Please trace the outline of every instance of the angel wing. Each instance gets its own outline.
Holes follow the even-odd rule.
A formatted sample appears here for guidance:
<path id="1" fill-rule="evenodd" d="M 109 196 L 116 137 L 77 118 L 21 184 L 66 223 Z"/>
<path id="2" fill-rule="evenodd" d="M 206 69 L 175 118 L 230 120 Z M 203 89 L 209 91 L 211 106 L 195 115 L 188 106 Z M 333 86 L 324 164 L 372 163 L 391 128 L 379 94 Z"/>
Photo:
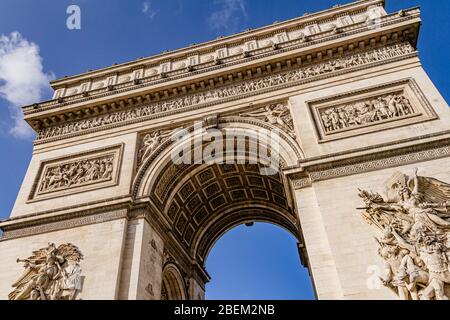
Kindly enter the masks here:
<path id="1" fill-rule="evenodd" d="M 27 288 L 26 289 L 27 284 L 31 281 L 34 276 L 38 274 L 36 269 L 29 267 L 28 266 L 18 280 L 14 283 L 12 285 L 15 289 L 10 293 L 8 295 L 8 299 L 11 300 L 19 300 L 17 297 L 22 296 L 26 298 L 31 293 L 29 292 L 24 292 Z M 30 291 L 32 290 L 28 290 L 26 291 Z"/>
<path id="2" fill-rule="evenodd" d="M 27 260 L 33 262 L 38 262 L 45 261 L 46 258 L 48 253 L 48 248 L 41 248 L 41 249 L 34 251 L 33 251 L 31 256 L 26 259 Z"/>
<path id="3" fill-rule="evenodd" d="M 286 106 L 282 104 L 278 104 L 274 109 L 274 110 L 279 112 L 279 116 L 290 130 L 294 131 L 294 126 L 292 118 L 290 111 Z"/>
<path id="4" fill-rule="evenodd" d="M 166 130 L 160 130 L 159 129 L 158 134 L 161 139 L 164 139 L 170 136 L 174 133 L 175 130 L 173 129 L 170 129 Z"/>
<path id="5" fill-rule="evenodd" d="M 63 244 L 58 247 L 57 250 L 57 254 L 66 260 L 77 262 L 78 262 L 83 259 L 83 255 L 79 249 L 78 248 L 78 247 L 70 243 L 66 243 L 68 244 Z"/>
<path id="6" fill-rule="evenodd" d="M 444 203 L 450 200 L 450 184 L 441 181 L 434 178 L 427 177 L 423 177 L 419 176 L 418 179 L 418 191 L 422 196 L 424 201 L 428 203 Z"/>

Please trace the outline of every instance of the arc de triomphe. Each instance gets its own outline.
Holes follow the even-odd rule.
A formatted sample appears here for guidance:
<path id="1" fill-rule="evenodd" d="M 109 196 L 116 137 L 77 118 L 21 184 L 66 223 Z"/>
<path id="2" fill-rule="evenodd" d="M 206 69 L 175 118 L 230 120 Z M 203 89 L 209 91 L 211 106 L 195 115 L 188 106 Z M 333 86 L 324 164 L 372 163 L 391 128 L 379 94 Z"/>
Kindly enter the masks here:
<path id="1" fill-rule="evenodd" d="M 54 99 L 23 107 L 25 119 L 37 133 L 31 162 L 9 219 L 0 222 L 3 235 L 0 241 L 0 299 L 204 299 L 205 283 L 210 280 L 204 264 L 210 249 L 221 235 L 238 224 L 260 221 L 275 223 L 296 236 L 302 263 L 308 267 L 318 299 L 446 299 L 450 279 L 448 262 L 450 189 L 450 109 L 421 66 L 416 48 L 421 21 L 419 7 L 387 14 L 382 0 L 363 0 L 213 41 L 53 81 Z M 263 175 L 264 163 L 254 161 L 260 152 L 244 141 L 244 161 L 221 164 L 213 161 L 174 163 L 173 150 L 180 145 L 194 154 L 208 149 L 218 134 L 234 149 L 234 135 L 252 136 L 255 132 L 277 140 L 279 156 L 275 172 Z M 194 138 L 174 141 L 173 134 L 180 130 Z M 273 147 L 266 149 L 268 158 L 276 152 Z"/>

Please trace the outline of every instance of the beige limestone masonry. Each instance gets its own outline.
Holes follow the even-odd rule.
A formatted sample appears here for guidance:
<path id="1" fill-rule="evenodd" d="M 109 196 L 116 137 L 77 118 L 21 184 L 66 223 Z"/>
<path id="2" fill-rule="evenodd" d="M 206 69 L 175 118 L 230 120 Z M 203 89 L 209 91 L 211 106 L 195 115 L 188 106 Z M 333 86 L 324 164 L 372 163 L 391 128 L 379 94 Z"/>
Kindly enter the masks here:
<path id="1" fill-rule="evenodd" d="M 430 161 L 370 172 L 314 183 L 312 187 L 296 191 L 299 196 L 299 203 L 313 202 L 315 207 L 314 220 L 309 217 L 312 213 L 307 210 L 299 210 L 299 215 L 305 237 L 306 246 L 312 249 L 310 255 L 312 267 L 313 278 L 320 280 L 315 282 L 320 297 L 327 298 L 335 298 L 339 296 L 332 296 L 326 291 L 331 289 L 333 293 L 342 292 L 339 298 L 350 299 L 390 299 L 396 297 L 383 287 L 371 290 L 367 286 L 367 282 L 371 276 L 370 267 L 374 265 L 382 267 L 380 258 L 376 255 L 377 245 L 373 232 L 373 227 L 367 225 L 360 216 L 361 211 L 355 209 L 363 205 L 361 200 L 353 196 L 358 193 L 358 188 L 382 192 L 384 188 L 382 184 L 398 171 L 412 174 L 414 168 L 418 168 L 421 176 L 431 176 L 442 181 L 450 181 L 450 174 L 448 167 L 450 160 L 446 158 L 438 160 Z M 333 273 L 338 275 L 340 287 L 334 288 L 333 282 L 326 278 L 332 278 Z"/>
<path id="2" fill-rule="evenodd" d="M 76 245 L 85 258 L 80 262 L 82 283 L 79 297 L 83 299 L 205 299 L 205 283 L 211 280 L 205 268 L 207 254 L 217 238 L 236 225 L 256 221 L 271 222 L 288 230 L 298 239 L 302 261 L 309 269 L 318 299 L 398 299 L 398 294 L 386 286 L 371 287 L 373 270 L 383 267 L 374 230 L 361 216 L 364 203 L 358 195 L 358 189 L 382 192 L 385 181 L 398 171 L 412 177 L 416 167 L 420 177 L 429 177 L 450 185 L 450 109 L 421 66 L 416 48 L 420 24 L 420 9 L 414 8 L 395 13 L 386 13 L 381 0 L 364 0 L 174 52 L 54 81 L 55 99 L 25 107 L 25 118 L 38 133 L 55 129 L 49 136 L 35 140 L 32 158 L 9 219 L 0 222 L 4 234 L 0 240 L 0 299 L 7 299 L 13 284 L 25 269 L 15 259 L 28 257 L 51 242 L 57 245 L 69 243 Z M 283 166 L 279 176 L 262 177 L 256 165 L 198 165 L 174 166 L 169 157 L 173 144 L 159 135 L 166 130 L 192 127 L 195 121 L 201 121 L 216 129 L 249 132 L 262 128 L 267 132 L 281 128 Z M 369 99 L 362 105 L 371 116 L 360 123 L 357 129 L 347 128 L 344 134 L 324 138 L 318 130 L 321 120 L 314 113 L 314 103 L 327 99 L 327 107 L 339 106 L 355 97 L 371 97 L 378 92 L 389 93 L 390 88 L 405 90 L 412 106 L 420 115 L 402 118 L 387 110 L 390 98 L 377 107 Z M 112 148 L 121 154 L 114 168 L 117 178 L 106 183 L 98 179 L 98 167 L 83 161 Z M 79 160 L 72 171 L 64 167 L 50 176 L 54 191 L 33 197 L 44 164 L 65 164 L 70 158 Z M 257 117 L 252 115 L 279 103 L 290 116 L 283 119 L 269 112 Z M 146 160 L 137 165 L 144 138 L 150 132 L 153 136 Z M 180 108 L 155 109 L 178 99 L 190 102 Z M 372 5 L 379 11 L 378 19 L 370 20 Z M 154 112 L 145 117 L 141 111 L 151 106 Z M 155 191 L 161 180 L 166 183 L 166 189 Z M 247 90 L 230 89 L 247 84 Z M 292 119 L 295 135 L 287 124 Z M 192 55 L 198 60 L 190 66 Z"/>
<path id="3" fill-rule="evenodd" d="M 119 294 L 118 282 L 120 275 L 122 263 L 123 247 L 128 222 L 124 219 L 107 222 L 99 222 L 91 225 L 70 229 L 70 232 L 63 230 L 7 241 L 0 242 L 0 251 L 2 255 L 2 262 L 0 266 L 0 297 L 5 300 L 12 290 L 11 286 L 23 272 L 21 265 L 16 262 L 16 258 L 28 258 L 33 251 L 46 246 L 50 241 L 58 245 L 65 243 L 76 243 L 85 257 L 81 262 L 83 285 L 80 298 L 84 300 L 96 299 L 109 300 L 117 299 Z"/>

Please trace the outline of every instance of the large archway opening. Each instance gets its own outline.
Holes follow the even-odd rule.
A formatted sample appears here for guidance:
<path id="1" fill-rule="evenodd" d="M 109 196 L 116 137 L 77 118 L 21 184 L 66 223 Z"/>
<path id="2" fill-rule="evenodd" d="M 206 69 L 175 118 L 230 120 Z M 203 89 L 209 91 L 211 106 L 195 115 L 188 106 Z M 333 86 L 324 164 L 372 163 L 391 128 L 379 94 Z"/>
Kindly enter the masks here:
<path id="1" fill-rule="evenodd" d="M 257 222 L 253 224 L 242 224 L 228 231 L 215 243 L 206 260 L 206 269 L 211 277 L 211 281 L 206 286 L 206 300 L 230 300 L 234 299 L 243 300 L 250 299 L 263 300 L 268 299 L 275 300 L 279 299 L 290 300 L 310 300 L 315 298 L 312 282 L 307 268 L 301 266 L 297 247 L 297 239 L 289 232 L 273 224 Z"/>
<path id="2" fill-rule="evenodd" d="M 227 232 L 242 224 L 250 225 L 256 222 L 263 222 L 275 225 L 291 235 L 295 244 L 299 244 L 298 249 L 294 244 L 293 254 L 297 255 L 294 266 L 307 265 L 307 256 L 303 241 L 295 203 L 289 181 L 282 170 L 296 164 L 302 153 L 297 144 L 292 137 L 280 131 L 276 131 L 279 136 L 276 140 L 279 145 L 271 145 L 263 154 L 270 158 L 277 152 L 277 167 L 268 174 L 266 158 L 261 158 L 260 145 L 255 148 L 249 140 L 239 146 L 229 134 L 238 132 L 254 137 L 255 124 L 226 122 L 218 127 L 224 135 L 224 147 L 231 143 L 236 149 L 225 149 L 224 154 L 233 155 L 233 162 L 218 163 L 206 161 L 200 164 L 190 163 L 177 163 L 173 161 L 173 153 L 174 145 L 170 143 L 163 143 L 143 162 L 137 173 L 133 190 L 134 197 L 139 200 L 149 201 L 153 210 L 165 229 L 167 254 L 181 272 L 185 285 L 188 299 L 198 299 L 204 297 L 205 284 L 210 280 L 206 267 L 206 260 L 215 243 Z M 197 149 L 207 148 L 211 143 L 207 141 L 198 146 L 190 138 L 180 141 L 195 155 Z M 162 289 L 165 298 L 171 299 L 169 291 L 177 287 L 172 280 L 169 284 L 164 277 Z M 272 133 L 266 124 L 265 132 Z M 207 130 L 197 135 L 208 134 Z M 302 262 L 298 259 L 299 252 Z"/>

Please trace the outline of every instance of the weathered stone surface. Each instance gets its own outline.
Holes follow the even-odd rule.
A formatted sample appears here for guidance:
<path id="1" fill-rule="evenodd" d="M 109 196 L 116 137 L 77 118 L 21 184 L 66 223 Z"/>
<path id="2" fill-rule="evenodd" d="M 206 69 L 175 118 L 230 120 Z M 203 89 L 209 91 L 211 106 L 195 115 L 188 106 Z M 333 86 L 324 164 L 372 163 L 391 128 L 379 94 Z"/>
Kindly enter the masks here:
<path id="1" fill-rule="evenodd" d="M 386 194 L 384 206 L 396 206 L 395 209 L 381 209 L 380 198 L 368 192 L 374 190 L 381 192 L 383 181 L 388 181 L 396 171 L 410 175 L 415 167 L 419 168 L 419 181 L 440 181 L 436 190 L 448 190 L 450 157 L 450 109 L 422 68 L 416 50 L 421 11 L 416 8 L 388 15 L 381 0 L 360 1 L 161 56 L 142 60 L 52 82 L 55 90 L 54 100 L 24 107 L 25 119 L 38 133 L 33 156 L 9 219 L 0 222 L 4 232 L 0 240 L 0 299 L 66 297 L 65 291 L 76 290 L 76 299 L 205 299 L 205 283 L 210 280 L 204 265 L 211 247 L 224 232 L 237 225 L 257 221 L 271 222 L 291 232 L 298 239 L 302 263 L 309 268 L 318 299 L 396 299 L 402 297 L 445 298 L 448 282 L 443 269 L 449 265 L 436 258 L 444 280 L 436 276 L 431 261 L 436 256 L 424 255 L 427 247 L 420 240 L 411 241 L 410 230 L 398 229 L 398 221 L 390 221 L 389 214 L 407 219 L 424 216 L 420 210 L 432 210 L 425 215 L 448 221 L 442 202 L 437 209 L 428 199 L 407 208 L 405 200 L 390 203 Z M 180 145 L 195 153 L 212 145 L 212 140 L 229 134 L 277 136 L 278 148 L 267 148 L 265 161 L 279 150 L 278 173 L 264 176 L 261 170 L 265 163 L 250 163 L 258 159 L 258 152 L 248 140 L 241 145 L 246 162 L 174 164 L 172 152 Z M 63 282 L 46 282 L 44 276 L 16 283 L 24 270 L 15 259 L 36 256 L 34 252 L 52 243 L 75 245 L 84 257 L 78 261 L 81 272 L 71 278 L 65 271 L 69 258 L 46 252 L 50 262 L 39 261 L 27 271 L 40 275 L 40 266 L 62 274 Z M 397 264 L 411 266 L 411 269 L 390 268 L 391 274 L 412 270 L 412 258 L 415 266 L 432 278 L 432 285 L 421 278 L 414 279 L 381 277 L 387 260 L 402 250 L 402 258 L 394 259 Z M 360 212 L 367 212 L 369 221 L 378 223 L 378 213 L 381 212 L 384 220 L 380 225 L 391 242 L 381 244 L 373 239 L 373 229 L 361 217 Z M 183 130 L 201 142 L 191 148 L 191 140 L 172 140 L 172 134 Z M 430 251 L 448 254 L 448 248 L 441 238 L 432 243 Z M 358 196 L 358 189 L 367 190 L 365 205 Z M 448 230 L 439 227 L 440 236 L 447 236 Z M 425 195 L 436 193 L 425 188 Z M 196 122 L 204 127 L 196 131 Z"/>

